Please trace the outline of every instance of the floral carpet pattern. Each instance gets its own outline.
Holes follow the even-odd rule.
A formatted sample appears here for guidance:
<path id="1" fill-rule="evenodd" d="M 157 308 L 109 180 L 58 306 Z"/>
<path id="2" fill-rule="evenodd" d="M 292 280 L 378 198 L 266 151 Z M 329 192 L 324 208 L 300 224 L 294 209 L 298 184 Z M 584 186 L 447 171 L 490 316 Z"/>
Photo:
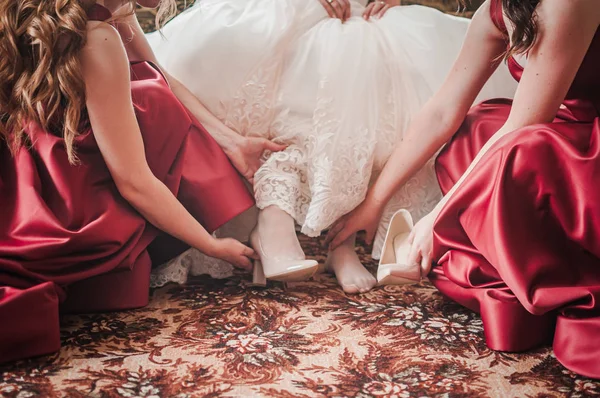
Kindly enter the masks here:
<path id="1" fill-rule="evenodd" d="M 302 397 L 490 397 L 577 397 L 600 396 L 600 382 L 580 377 L 561 367 L 548 347 L 522 354 L 510 354 L 491 351 L 485 346 L 481 321 L 478 315 L 445 299 L 426 281 L 418 285 L 380 287 L 361 295 L 345 295 L 330 275 L 322 274 L 312 281 L 285 285 L 271 282 L 267 288 L 251 287 L 249 276 L 240 273 L 225 281 L 197 276 L 186 285 L 169 285 L 152 291 L 150 305 L 143 309 L 107 314 L 70 315 L 63 318 L 62 331 L 63 348 L 56 355 L 0 366 L 0 397 Z M 305 238 L 302 243 L 311 258 L 324 262 L 324 253 L 319 241 Z M 376 265 L 363 246 L 359 246 L 360 257 L 373 271 Z"/>

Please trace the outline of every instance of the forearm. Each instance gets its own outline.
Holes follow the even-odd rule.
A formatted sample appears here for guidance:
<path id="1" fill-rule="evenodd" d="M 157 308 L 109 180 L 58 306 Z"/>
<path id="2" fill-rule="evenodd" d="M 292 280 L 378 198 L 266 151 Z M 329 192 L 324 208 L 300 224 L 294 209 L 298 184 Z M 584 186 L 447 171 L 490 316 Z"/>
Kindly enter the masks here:
<path id="1" fill-rule="evenodd" d="M 387 162 L 379 177 L 369 192 L 369 198 L 382 206 L 388 202 L 401 186 L 405 184 L 415 173 L 423 167 L 426 163 L 452 136 L 456 131 L 464 118 L 462 114 L 455 112 L 444 112 L 439 106 L 430 102 L 420 111 L 410 125 L 405 134 L 403 140 L 399 143 Z"/>
<path id="2" fill-rule="evenodd" d="M 152 175 L 131 184 L 121 184 L 119 190 L 124 197 L 145 219 L 156 227 L 208 255 L 212 255 L 215 239 L 204 228 L 184 207 L 162 182 Z"/>
<path id="3" fill-rule="evenodd" d="M 165 74 L 173 92 L 181 102 L 196 118 L 206 129 L 226 153 L 231 150 L 237 145 L 239 145 L 244 138 L 224 124 L 202 104 L 200 100 L 193 94 L 178 80 L 167 73 Z"/>

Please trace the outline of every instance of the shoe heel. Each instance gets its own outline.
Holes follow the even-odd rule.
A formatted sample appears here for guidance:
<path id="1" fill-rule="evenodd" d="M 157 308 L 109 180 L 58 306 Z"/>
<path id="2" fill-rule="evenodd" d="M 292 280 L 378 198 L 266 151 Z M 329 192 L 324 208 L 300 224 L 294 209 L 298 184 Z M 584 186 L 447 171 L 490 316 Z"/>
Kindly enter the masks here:
<path id="1" fill-rule="evenodd" d="M 265 287 L 267 284 L 267 280 L 264 273 L 263 267 L 261 261 L 255 259 L 253 269 L 253 273 L 252 286 L 256 286 Z"/>

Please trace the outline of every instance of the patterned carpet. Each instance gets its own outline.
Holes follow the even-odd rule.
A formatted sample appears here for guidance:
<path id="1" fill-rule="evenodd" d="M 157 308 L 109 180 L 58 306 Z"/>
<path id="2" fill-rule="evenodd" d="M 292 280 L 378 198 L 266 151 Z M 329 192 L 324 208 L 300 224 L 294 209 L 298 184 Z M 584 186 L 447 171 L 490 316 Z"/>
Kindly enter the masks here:
<path id="1" fill-rule="evenodd" d="M 444 299 L 427 282 L 417 286 L 378 288 L 364 295 L 345 295 L 329 275 L 321 275 L 315 281 L 287 285 L 273 283 L 267 288 L 250 288 L 245 274 L 227 280 L 213 280 L 207 277 L 196 277 L 187 286 L 169 285 L 152 292 L 150 305 L 146 308 L 127 312 L 64 317 L 62 331 L 63 349 L 55 355 L 0 367 L 0 394 L 4 397 L 293 397 L 492 397 L 575 397 L 600 396 L 600 383 L 580 377 L 562 368 L 548 347 L 524 354 L 508 354 L 490 351 L 484 344 L 482 326 L 479 316 Z M 303 239 L 303 245 L 312 258 L 324 260 L 319 242 Z M 362 245 L 359 249 L 362 259 L 374 269 Z"/>

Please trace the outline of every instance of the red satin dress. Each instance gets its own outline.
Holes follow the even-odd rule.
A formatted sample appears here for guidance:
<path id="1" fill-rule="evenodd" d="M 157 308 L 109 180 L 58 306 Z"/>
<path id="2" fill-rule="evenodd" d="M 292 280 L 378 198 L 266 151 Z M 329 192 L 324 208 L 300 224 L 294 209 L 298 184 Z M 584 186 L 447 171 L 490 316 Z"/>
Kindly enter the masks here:
<path id="1" fill-rule="evenodd" d="M 434 254 L 437 264 L 430 276 L 433 283 L 444 295 L 481 314 L 487 345 L 493 350 L 517 352 L 552 343 L 556 357 L 565 367 L 585 376 L 600 379 L 600 28 L 580 68 L 561 109 L 553 122 L 525 127 L 502 138 L 484 157 L 443 209 L 434 226 Z M 448 192 L 465 171 L 483 145 L 505 122 L 511 109 L 511 101 L 500 99 L 482 103 L 471 110 L 459 131 L 438 157 L 436 167 L 438 179 L 444 193 Z M 500 1 L 492 1 L 492 18 L 497 26 L 506 33 Z M 509 68 L 515 78 L 519 80 L 524 69 L 513 59 L 509 59 Z"/>
<path id="2" fill-rule="evenodd" d="M 54 352 L 60 348 L 59 311 L 80 312 L 121 310 L 144 306 L 148 303 L 150 264 L 158 264 L 178 254 L 187 247 L 154 228 L 119 195 L 91 131 L 86 132 L 76 144 L 81 165 L 69 165 L 62 138 L 33 127 L 28 132 L 34 145 L 29 149 L 23 149 L 13 158 L 6 145 L 0 142 L 0 363 Z M 219 146 L 178 100 L 169 87 L 161 72 L 149 62 L 131 63 L 131 89 L 136 115 L 143 137 L 147 160 L 152 171 L 207 230 L 212 231 L 253 205 L 253 200 L 244 183 Z M 89 14 L 90 20 L 108 20 L 111 12 L 97 5 Z"/>

